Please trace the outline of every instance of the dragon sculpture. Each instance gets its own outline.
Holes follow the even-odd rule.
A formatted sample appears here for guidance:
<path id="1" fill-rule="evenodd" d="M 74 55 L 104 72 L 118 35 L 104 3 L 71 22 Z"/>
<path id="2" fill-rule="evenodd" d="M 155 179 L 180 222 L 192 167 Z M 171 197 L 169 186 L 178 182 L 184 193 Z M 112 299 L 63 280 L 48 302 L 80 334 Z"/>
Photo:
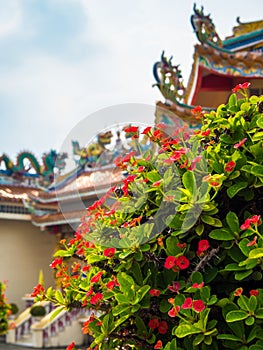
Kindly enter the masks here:
<path id="1" fill-rule="evenodd" d="M 191 17 L 191 23 L 194 30 L 197 36 L 198 40 L 202 43 L 206 43 L 213 46 L 215 45 L 220 46 L 222 46 L 222 42 L 219 36 L 216 31 L 215 26 L 211 18 L 210 19 L 210 14 L 204 16 L 203 7 L 202 5 L 201 10 L 196 9 L 196 4 L 194 4 L 193 11 L 194 9 L 194 13 Z"/>
<path id="2" fill-rule="evenodd" d="M 101 133 L 97 135 L 97 142 L 91 144 L 86 147 L 84 147 L 80 148 L 79 143 L 78 141 L 72 141 L 73 149 L 73 154 L 78 156 L 78 160 L 77 161 L 78 165 L 83 166 L 87 164 L 90 168 L 96 166 L 94 165 L 100 163 L 100 165 L 104 165 L 105 161 L 99 158 L 106 158 L 101 156 L 105 153 L 104 152 L 108 153 L 109 151 L 106 147 L 106 145 L 110 145 L 113 135 L 111 131 L 106 131 L 105 133 Z"/>
<path id="3" fill-rule="evenodd" d="M 4 153 L 0 158 L 0 171 L 1 169 L 1 164 L 4 163 L 5 165 L 5 172 L 9 175 L 25 175 L 29 173 L 32 168 L 35 170 L 36 174 L 45 178 L 54 176 L 53 175 L 55 167 L 60 171 L 66 166 L 65 160 L 67 157 L 67 153 L 58 153 L 54 150 L 52 150 L 48 153 L 43 154 L 42 159 L 43 165 L 41 165 L 35 156 L 30 152 L 22 152 L 18 155 L 15 163 Z M 29 165 L 28 168 L 24 165 L 26 159 Z"/>
<path id="4" fill-rule="evenodd" d="M 143 140 L 137 141 L 132 139 L 130 134 L 125 132 L 125 136 L 126 140 L 124 143 L 121 137 L 121 132 L 117 129 L 114 144 L 112 142 L 113 135 L 112 131 L 106 131 L 105 133 L 101 133 L 97 135 L 97 143 L 93 143 L 85 147 L 80 148 L 78 141 L 72 141 L 73 149 L 73 153 L 76 157 L 76 162 L 78 166 L 83 167 L 87 166 L 91 168 L 103 166 L 113 164 L 116 158 L 125 154 L 130 151 L 143 152 L 150 147 L 147 143 L 148 137 L 141 138 Z M 108 145 L 112 145 L 108 148 L 106 146 Z M 121 130 L 124 131 L 125 127 Z"/>
<path id="5" fill-rule="evenodd" d="M 181 70 L 179 69 L 179 65 L 172 65 L 172 57 L 168 60 L 165 56 L 163 50 L 161 57 L 161 61 L 155 63 L 153 69 L 153 74 L 157 83 L 152 86 L 157 86 L 162 94 L 166 99 L 176 103 L 184 98 L 185 90 L 182 77 Z"/>

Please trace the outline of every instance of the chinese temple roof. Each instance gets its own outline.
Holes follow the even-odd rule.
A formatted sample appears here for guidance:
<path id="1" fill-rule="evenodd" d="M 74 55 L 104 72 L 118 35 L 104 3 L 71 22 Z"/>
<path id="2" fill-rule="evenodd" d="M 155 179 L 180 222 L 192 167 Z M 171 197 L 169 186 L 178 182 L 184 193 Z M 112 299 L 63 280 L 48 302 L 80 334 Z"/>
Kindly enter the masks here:
<path id="1" fill-rule="evenodd" d="M 103 195 L 113 186 L 121 183 L 124 175 L 122 170 L 116 167 L 114 161 L 130 152 L 136 154 L 139 149 L 137 143 L 132 138 L 130 133 L 123 130 L 121 132 L 117 131 L 114 138 L 114 132 L 110 131 L 97 135 L 97 143 L 80 147 L 77 141 L 72 142 L 75 164 L 71 170 L 64 170 L 67 164 L 65 153 L 59 159 L 63 158 L 63 166 L 53 163 L 53 172 L 47 174 L 36 158 L 29 152 L 21 152 L 14 163 L 4 153 L 0 158 L 0 218 L 9 219 L 15 219 L 19 213 L 19 219 L 31 221 L 35 226 L 44 227 L 52 232 L 56 232 L 57 228 L 62 226 L 72 232 L 72 227 L 76 229 L 82 216 L 86 213 L 86 208 Z M 140 139 L 140 148 L 145 149 L 149 146 Z M 33 167 L 34 173 L 30 172 Z M 26 164 L 23 159 L 27 159 Z"/>
<path id="2" fill-rule="evenodd" d="M 194 126 L 198 126 L 198 121 L 191 111 L 200 104 L 205 112 L 215 108 L 221 103 L 227 100 L 233 87 L 239 83 L 247 81 L 251 83 L 251 88 L 261 91 L 263 88 L 263 20 L 246 23 L 241 23 L 238 17 L 238 25 L 233 28 L 233 35 L 222 40 L 218 34 L 210 15 L 205 15 L 203 7 L 199 10 L 194 4 L 194 12 L 190 20 L 199 43 L 195 45 L 192 69 L 187 86 L 184 87 L 182 73 L 178 65 L 172 64 L 172 56 L 169 60 L 163 53 L 159 62 L 155 63 L 153 69 L 153 73 L 156 80 L 156 84 L 166 101 L 157 101 L 156 116 L 156 123 L 168 121 L 171 124 L 178 124 L 178 118 L 182 118 L 186 122 Z"/>

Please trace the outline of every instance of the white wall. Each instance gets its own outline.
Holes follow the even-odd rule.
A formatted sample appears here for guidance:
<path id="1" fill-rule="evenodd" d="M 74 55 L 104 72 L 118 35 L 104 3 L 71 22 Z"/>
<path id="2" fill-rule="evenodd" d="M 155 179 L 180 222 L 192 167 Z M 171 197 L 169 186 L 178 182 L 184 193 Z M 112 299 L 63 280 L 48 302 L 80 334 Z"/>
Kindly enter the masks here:
<path id="1" fill-rule="evenodd" d="M 33 287 L 38 283 L 39 271 L 42 269 L 44 273 L 45 287 L 53 285 L 53 272 L 49 265 L 53 259 L 52 255 L 54 252 L 56 241 L 56 236 L 45 232 L 41 232 L 40 229 L 32 225 L 30 221 L 6 220 L 0 218 L 0 281 L 7 280 L 8 282 L 6 294 L 9 302 L 13 302 L 17 303 L 21 312 L 24 307 L 24 301 L 21 299 L 24 295 L 33 291 Z"/>

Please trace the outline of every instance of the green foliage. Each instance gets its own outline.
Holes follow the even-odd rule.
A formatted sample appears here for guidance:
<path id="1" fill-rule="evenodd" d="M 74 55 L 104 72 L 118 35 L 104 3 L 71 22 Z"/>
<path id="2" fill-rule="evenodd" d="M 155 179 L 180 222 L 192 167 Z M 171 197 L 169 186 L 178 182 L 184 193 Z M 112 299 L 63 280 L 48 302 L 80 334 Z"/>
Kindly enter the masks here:
<path id="1" fill-rule="evenodd" d="M 45 307 L 41 305 L 33 305 L 30 310 L 30 313 L 32 316 L 39 317 L 37 316 L 41 317 L 45 315 L 46 313 Z"/>
<path id="2" fill-rule="evenodd" d="M 8 316 L 10 313 L 11 306 L 7 302 L 5 295 L 5 291 L 6 287 L 5 283 L 4 283 L 0 281 L 0 335 L 7 333 L 7 332 L 9 328 L 8 320 Z"/>
<path id="3" fill-rule="evenodd" d="M 19 308 L 18 308 L 17 304 L 13 303 L 10 303 L 11 308 L 10 311 L 11 309 L 11 314 L 14 315 L 15 315 L 19 312 Z"/>
<path id="4" fill-rule="evenodd" d="M 62 291 L 50 289 L 45 291 L 38 286 L 38 300 L 49 300 L 68 309 L 78 306 L 92 308 L 94 312 L 84 325 L 83 332 L 93 335 L 92 349 L 112 349 L 123 346 L 127 349 L 203 350 L 212 349 L 228 349 L 255 350 L 263 348 L 263 295 L 262 282 L 263 254 L 263 230 L 261 224 L 263 189 L 263 142 L 262 137 L 263 117 L 262 112 L 263 96 L 248 98 L 245 88 L 249 85 L 245 83 L 234 89 L 244 94 L 244 98 L 239 100 L 232 94 L 227 104 L 204 116 L 202 128 L 193 135 L 186 135 L 185 130 L 177 130 L 172 136 L 157 128 L 148 128 L 143 132 L 156 147 L 139 157 L 129 154 L 118 160 L 118 165 L 128 173 L 120 187 L 113 189 L 87 209 L 87 214 L 74 237 L 69 243 L 62 241 L 62 249 L 56 252 L 52 265 L 61 284 Z M 71 257 L 80 259 L 72 263 Z"/>

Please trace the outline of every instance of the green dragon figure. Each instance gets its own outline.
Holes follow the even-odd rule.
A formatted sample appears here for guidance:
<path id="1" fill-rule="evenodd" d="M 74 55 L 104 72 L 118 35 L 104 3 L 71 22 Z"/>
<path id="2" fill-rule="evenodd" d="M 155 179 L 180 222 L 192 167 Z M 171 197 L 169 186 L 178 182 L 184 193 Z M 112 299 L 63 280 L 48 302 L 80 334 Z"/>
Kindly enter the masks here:
<path id="1" fill-rule="evenodd" d="M 61 170 L 66 166 L 65 160 L 67 157 L 67 153 L 58 153 L 54 150 L 52 150 L 48 153 L 45 153 L 42 157 L 43 165 L 41 165 L 35 156 L 30 152 L 25 151 L 18 154 L 15 164 L 5 153 L 0 158 L 0 171 L 2 162 L 5 164 L 7 174 L 12 175 L 17 174 L 22 175 L 28 173 L 33 168 L 37 175 L 44 177 L 48 177 L 52 175 L 55 168 Z M 26 159 L 30 165 L 26 169 L 24 162 Z"/>

